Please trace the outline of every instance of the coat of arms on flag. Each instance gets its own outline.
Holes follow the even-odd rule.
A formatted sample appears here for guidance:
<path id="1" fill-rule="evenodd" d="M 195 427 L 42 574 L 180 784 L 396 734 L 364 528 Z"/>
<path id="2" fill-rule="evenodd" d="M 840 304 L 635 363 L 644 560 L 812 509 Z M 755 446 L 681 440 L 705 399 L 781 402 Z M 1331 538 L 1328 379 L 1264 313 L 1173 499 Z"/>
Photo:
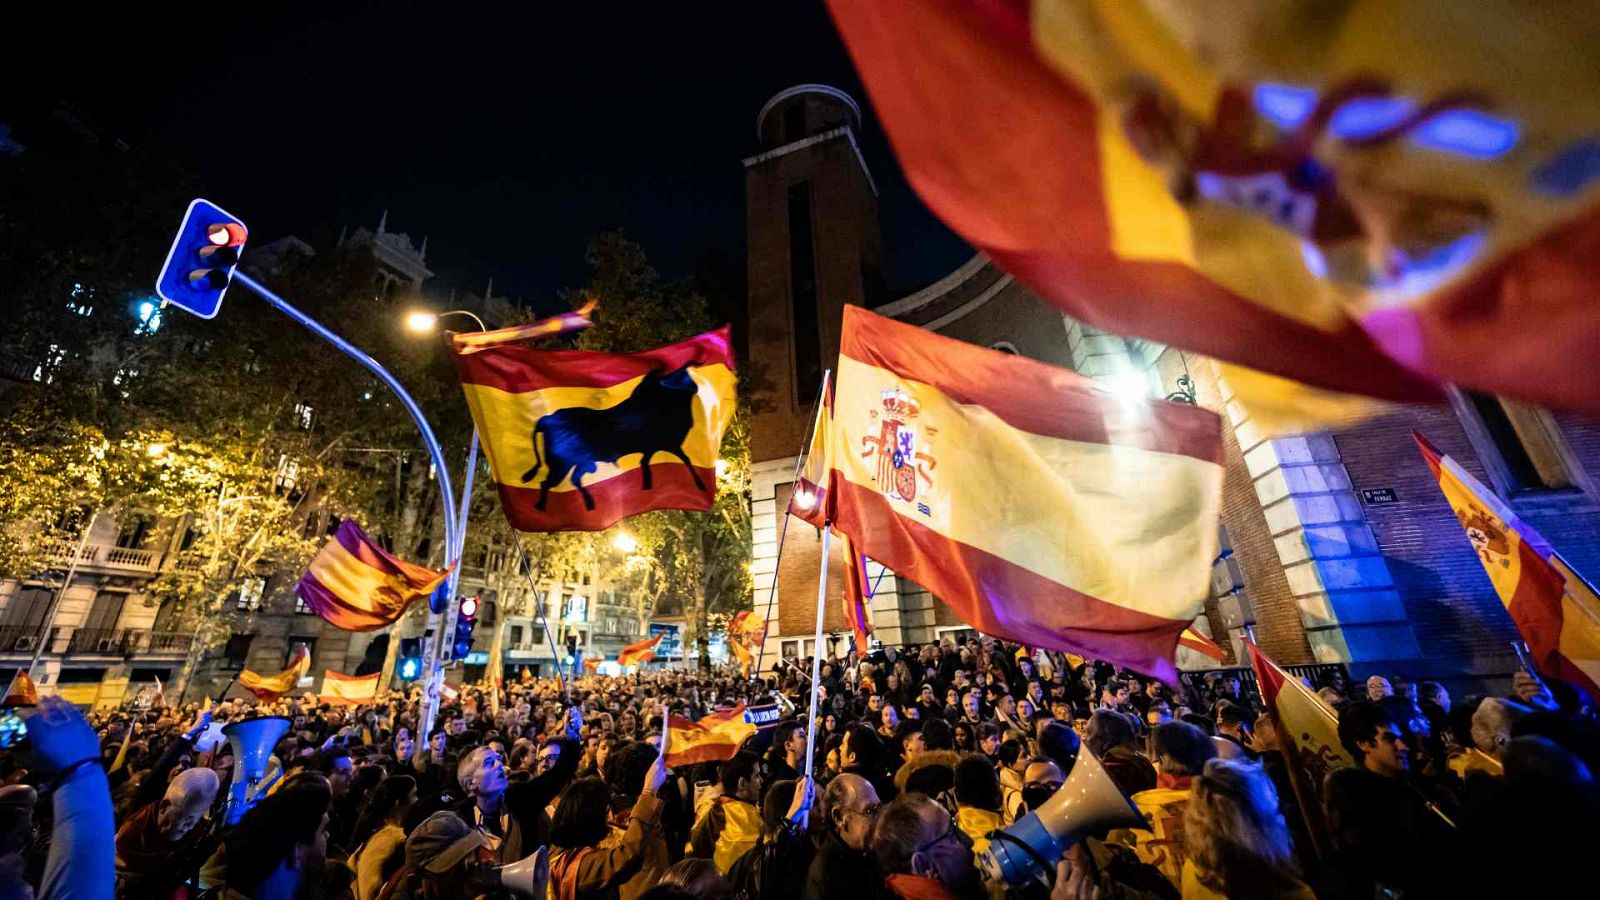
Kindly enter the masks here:
<path id="1" fill-rule="evenodd" d="M 457 348 L 456 360 L 462 385 L 509 523 L 517 531 L 603 530 L 624 517 L 656 509 L 709 510 L 716 494 L 716 458 L 735 407 L 735 373 L 728 327 L 663 347 L 629 354 L 565 350 L 537 350 L 513 341 Z"/>
<path id="2" fill-rule="evenodd" d="M 794 514 L 818 527 L 830 525 L 843 537 L 851 564 L 845 607 L 860 650 L 867 640 L 865 571 L 860 554 L 927 588 L 970 625 L 985 633 L 1044 649 L 1078 652 L 1173 681 L 1177 639 L 1201 610 L 1214 556 L 1223 471 L 1221 419 L 1212 411 L 1165 401 L 1127 402 L 1076 373 L 954 340 L 850 306 L 844 312 L 837 380 L 827 394 L 793 505 Z"/>
<path id="3" fill-rule="evenodd" d="M 413 602 L 429 595 L 443 583 L 451 569 L 437 570 L 407 562 L 383 549 L 352 520 L 344 520 L 333 537 L 315 557 L 294 591 L 316 613 L 331 624 L 348 631 L 371 631 L 393 625 Z"/>

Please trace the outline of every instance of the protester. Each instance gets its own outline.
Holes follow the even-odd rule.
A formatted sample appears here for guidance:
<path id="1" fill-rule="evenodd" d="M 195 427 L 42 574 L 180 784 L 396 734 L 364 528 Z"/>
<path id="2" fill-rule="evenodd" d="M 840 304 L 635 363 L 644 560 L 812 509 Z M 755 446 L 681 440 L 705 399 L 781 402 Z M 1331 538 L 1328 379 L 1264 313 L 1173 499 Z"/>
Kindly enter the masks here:
<path id="1" fill-rule="evenodd" d="M 1209 736 L 1198 728 L 1183 722 L 1173 722 L 1159 726 L 1152 732 L 1150 744 L 1157 772 L 1157 787 L 1132 795 L 1131 800 L 1150 825 L 1149 829 L 1117 829 L 1107 840 L 1133 848 L 1141 862 L 1154 866 L 1174 885 L 1181 885 L 1185 832 L 1183 826 L 1185 811 L 1192 793 L 1192 781 L 1217 754 Z"/>
<path id="2" fill-rule="evenodd" d="M 1184 900 L 1210 900 L 1214 898 L 1279 898 L 1283 900 L 1314 900 L 1315 894 L 1297 877 L 1288 828 L 1279 809 L 1275 789 L 1259 767 L 1241 760 L 1212 759 L 1192 782 L 1192 793 L 1184 812 L 1184 847 L 1187 857 L 1182 866 L 1181 887 Z"/>
<path id="3" fill-rule="evenodd" d="M 880 807 L 878 795 L 871 782 L 859 775 L 843 772 L 828 784 L 824 805 L 826 813 L 826 834 L 810 866 L 804 894 L 806 900 L 822 900 L 842 896 L 864 884 L 876 884 L 879 879 L 876 862 L 870 851 L 871 832 Z"/>
<path id="4" fill-rule="evenodd" d="M 974 864 L 970 841 L 944 809 L 924 795 L 909 793 L 896 798 L 881 810 L 875 827 L 872 846 L 882 872 L 886 875 L 885 885 L 893 895 L 908 900 L 975 900 L 984 894 L 981 878 Z"/>
<path id="5" fill-rule="evenodd" d="M 757 804 L 762 796 L 763 777 L 761 760 L 753 754 L 743 751 L 722 764 L 717 775 L 723 793 L 710 804 L 694 825 L 690 839 L 691 855 L 713 859 L 719 871 L 726 874 L 737 859 L 756 845 L 762 833 L 760 810 Z"/>

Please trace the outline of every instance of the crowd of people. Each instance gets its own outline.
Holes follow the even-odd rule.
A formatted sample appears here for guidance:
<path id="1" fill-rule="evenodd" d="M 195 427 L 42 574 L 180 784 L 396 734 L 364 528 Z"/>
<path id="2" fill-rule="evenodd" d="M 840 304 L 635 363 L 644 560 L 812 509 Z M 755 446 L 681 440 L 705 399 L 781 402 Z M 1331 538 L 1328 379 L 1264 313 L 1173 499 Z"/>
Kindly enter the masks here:
<path id="1" fill-rule="evenodd" d="M 84 714 L 50 697 L 29 717 L 24 744 L 0 755 L 0 897 L 428 898 L 531 896 L 560 900 L 881 898 L 1355 898 L 1579 894 L 1587 881 L 1581 845 L 1600 809 L 1592 774 L 1600 764 L 1600 733 L 1592 708 L 1561 683 L 1520 673 L 1504 696 L 1454 698 L 1440 684 L 1376 676 L 1350 687 L 1337 672 L 1313 687 L 1338 711 L 1338 740 L 1355 765 L 1332 765 L 1319 786 L 1297 781 L 1270 714 L 1238 669 L 1194 677 L 1175 687 L 1055 654 L 1031 653 L 984 638 L 823 661 L 813 718 L 808 668 L 783 662 L 756 682 L 727 671 L 650 670 L 621 678 L 532 679 L 465 687 L 444 704 L 434 730 L 420 734 L 421 692 L 414 686 L 360 707 L 323 703 L 311 696 Z M 1139 814 L 1139 825 L 1087 829 L 1039 866 L 1045 877 L 1015 885 L 983 874 L 985 852 L 1010 828 L 1054 799 L 1091 754 Z M 782 718 L 716 758 L 676 757 L 664 715 L 694 720 L 738 704 L 777 704 Z M 266 715 L 291 720 L 246 811 L 229 825 L 235 748 L 215 741 L 216 724 Z"/>

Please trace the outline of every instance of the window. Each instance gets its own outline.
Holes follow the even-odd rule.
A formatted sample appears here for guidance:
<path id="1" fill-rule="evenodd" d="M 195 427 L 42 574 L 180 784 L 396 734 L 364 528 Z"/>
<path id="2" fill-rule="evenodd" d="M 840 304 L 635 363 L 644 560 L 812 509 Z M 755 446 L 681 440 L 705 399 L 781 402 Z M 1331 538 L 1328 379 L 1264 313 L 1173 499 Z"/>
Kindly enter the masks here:
<path id="1" fill-rule="evenodd" d="M 228 639 L 223 652 L 224 660 L 224 667 L 237 670 L 243 668 L 248 658 L 254 635 L 234 634 Z"/>
<path id="2" fill-rule="evenodd" d="M 312 609 L 300 595 L 296 592 L 295 596 L 296 600 L 295 610 L 296 614 L 303 615 L 311 615 L 315 613 Z"/>
<path id="3" fill-rule="evenodd" d="M 252 578 L 246 580 L 240 587 L 236 608 L 240 610 L 252 610 L 260 606 L 266 582 L 265 578 Z"/>
<path id="4" fill-rule="evenodd" d="M 6 606 L 1 624 L 8 628 L 32 629 L 36 631 L 43 623 L 44 617 L 53 596 L 53 591 L 41 586 L 28 586 L 20 589 L 11 597 Z M 8 643 L 14 639 L 14 635 L 6 639 Z M 0 648 L 8 651 L 12 647 L 6 646 Z"/>
<path id="5" fill-rule="evenodd" d="M 1476 392 L 1462 391 L 1452 396 L 1470 440 L 1498 488 L 1508 495 L 1546 491 L 1568 490 L 1577 486 L 1577 470 L 1558 426 L 1551 415 L 1541 408 Z"/>
<path id="6" fill-rule="evenodd" d="M 279 461 L 274 483 L 276 489 L 282 491 L 293 491 L 297 485 L 299 470 L 299 461 L 289 458 L 287 454 L 282 454 Z"/>
<path id="7" fill-rule="evenodd" d="M 294 658 L 299 646 L 305 646 L 308 659 L 315 661 L 315 650 L 317 639 L 312 637 L 291 636 L 288 641 L 284 656 L 283 667 L 287 667 Z M 310 673 L 315 668 L 308 668 L 308 675 L 299 683 L 304 684 L 310 680 Z"/>
<path id="8" fill-rule="evenodd" d="M 793 335 L 796 394 L 796 406 L 807 408 L 820 390 L 823 367 L 812 220 L 812 202 L 809 182 L 801 182 L 788 187 L 788 217 L 790 264 L 790 295 Z"/>
<path id="9" fill-rule="evenodd" d="M 56 344 L 50 344 L 44 359 L 35 369 L 32 376 L 34 381 L 48 384 L 53 382 L 55 372 L 65 360 L 65 350 Z"/>
<path id="10" fill-rule="evenodd" d="M 191 549 L 199 537 L 199 533 L 191 526 L 187 526 L 180 541 L 179 552 L 185 552 Z"/>
<path id="11" fill-rule="evenodd" d="M 119 521 L 119 531 L 115 544 L 118 548 L 131 549 L 142 549 L 147 538 L 151 523 L 147 517 L 140 515 L 135 515 L 124 521 Z"/>
<path id="12" fill-rule="evenodd" d="M 153 334 L 161 328 L 163 315 L 160 304 L 153 300 L 147 300 L 139 304 L 136 308 L 138 323 L 135 330 L 135 335 L 148 335 Z"/>
<path id="13" fill-rule="evenodd" d="M 513 646 L 522 646 L 524 642 L 524 630 L 523 626 L 517 625 L 513 625 L 510 630 L 511 632 L 511 638 Z"/>
<path id="14" fill-rule="evenodd" d="M 314 419 L 314 409 L 309 405 L 297 403 L 294 407 L 293 414 L 293 418 L 296 425 L 303 430 L 311 430 Z"/>
<path id="15" fill-rule="evenodd" d="M 543 645 L 545 641 L 545 635 L 542 629 L 535 628 L 531 630 L 532 642 L 535 645 Z"/>

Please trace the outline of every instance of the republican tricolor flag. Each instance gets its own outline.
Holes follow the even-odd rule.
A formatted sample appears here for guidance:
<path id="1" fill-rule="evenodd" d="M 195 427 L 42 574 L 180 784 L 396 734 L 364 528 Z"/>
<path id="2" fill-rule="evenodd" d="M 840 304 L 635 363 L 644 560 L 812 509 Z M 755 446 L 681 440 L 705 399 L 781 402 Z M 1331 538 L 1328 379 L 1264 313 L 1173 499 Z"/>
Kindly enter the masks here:
<path id="1" fill-rule="evenodd" d="M 1567 681 L 1600 701 L 1600 601 L 1588 584 L 1555 553 L 1545 539 L 1451 457 L 1442 453 L 1417 432 L 1413 436 L 1500 598 L 1525 641 L 1540 674 Z"/>
<path id="2" fill-rule="evenodd" d="M 1223 457 L 1220 419 L 1215 413 L 1184 403 L 1124 400 L 1079 375 L 1029 359 L 978 347 L 846 306 L 832 411 L 808 466 L 821 500 L 794 513 L 817 525 L 828 523 L 851 540 L 854 550 L 927 588 L 978 631 L 1038 648 L 1065 651 L 1110 661 L 1172 682 L 1177 639 L 1200 611 L 1216 549 Z"/>
<path id="3" fill-rule="evenodd" d="M 734 415 L 736 378 L 728 327 L 659 348 L 624 354 L 571 350 L 537 350 L 514 339 L 463 346 L 458 337 L 456 359 L 462 386 L 510 526 L 521 532 L 600 531 L 625 517 L 657 509 L 711 510 L 717 489 L 716 462 L 725 430 Z"/>
<path id="4" fill-rule="evenodd" d="M 374 631 L 395 623 L 412 603 L 429 595 L 443 583 L 451 569 L 437 570 L 407 562 L 381 548 L 352 520 L 344 520 L 333 537 L 313 560 L 294 591 L 320 617 L 345 631 Z"/>

